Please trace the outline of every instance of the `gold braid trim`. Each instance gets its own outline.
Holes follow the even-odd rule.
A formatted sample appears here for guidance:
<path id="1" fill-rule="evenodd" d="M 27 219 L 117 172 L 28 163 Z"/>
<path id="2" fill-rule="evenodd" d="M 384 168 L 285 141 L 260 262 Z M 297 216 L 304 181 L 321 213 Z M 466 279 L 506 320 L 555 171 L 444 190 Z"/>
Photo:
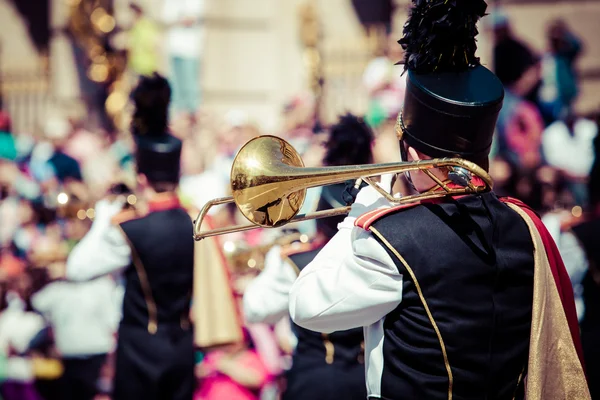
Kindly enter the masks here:
<path id="1" fill-rule="evenodd" d="M 146 272 L 138 253 L 130 240 L 120 225 L 117 225 L 121 230 L 132 252 L 132 261 L 137 273 L 144 296 L 148 311 L 148 324 L 147 329 L 150 334 L 154 335 L 157 331 L 157 309 Z"/>
<path id="2" fill-rule="evenodd" d="M 422 291 L 419 283 L 413 271 L 406 261 L 378 230 L 371 226 L 369 230 L 374 233 L 389 250 L 394 254 L 407 270 L 413 281 L 419 297 L 438 338 L 443 356 L 444 362 L 447 372 L 449 381 L 448 386 L 448 400 L 452 400 L 453 384 L 453 376 L 449 362 L 445 345 L 440 331 L 433 317 Z"/>

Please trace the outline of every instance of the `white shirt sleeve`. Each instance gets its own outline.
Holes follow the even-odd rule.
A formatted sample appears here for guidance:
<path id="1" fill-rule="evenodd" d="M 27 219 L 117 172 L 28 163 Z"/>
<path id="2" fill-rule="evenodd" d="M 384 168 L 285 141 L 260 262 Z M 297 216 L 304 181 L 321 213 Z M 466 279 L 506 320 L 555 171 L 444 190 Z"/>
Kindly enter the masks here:
<path id="1" fill-rule="evenodd" d="M 118 227 L 111 225 L 110 220 L 120 209 L 120 205 L 100 201 L 96 206 L 96 218 L 89 232 L 74 248 L 67 259 L 66 278 L 75 281 L 81 281 L 93 279 L 97 277 L 123 271 L 131 263 L 131 250 L 122 232 Z"/>
<path id="2" fill-rule="evenodd" d="M 265 260 L 265 268 L 249 285 L 244 292 L 243 303 L 244 314 L 247 322 L 254 323 L 265 322 L 263 323 L 274 324 L 288 315 L 289 304 L 288 297 L 290 289 L 296 278 L 296 273 L 293 267 L 281 258 L 281 246 L 274 246 L 267 254 Z"/>
<path id="3" fill-rule="evenodd" d="M 567 231 L 563 232 L 561 229 L 561 223 L 564 213 L 548 213 L 542 217 L 542 221 L 550 233 L 556 244 L 567 271 L 574 286 L 580 284 L 584 278 L 589 266 L 587 256 L 579 241 L 572 231 Z"/>
<path id="4" fill-rule="evenodd" d="M 60 282 L 54 282 L 47 285 L 39 291 L 33 295 L 31 299 L 31 303 L 34 309 L 40 313 L 48 316 L 53 308 L 56 301 L 60 298 L 61 292 L 60 288 L 61 284 Z"/>
<path id="5" fill-rule="evenodd" d="M 303 270 L 290 291 L 289 310 L 294 322 L 307 329 L 328 333 L 341 330 L 370 325 L 380 320 L 397 307 L 401 303 L 403 278 L 390 256 L 369 232 L 354 226 L 355 217 L 370 210 L 390 205 L 371 188 L 364 188 L 359 194 L 348 217 L 339 226 L 339 231 L 307 267 Z"/>

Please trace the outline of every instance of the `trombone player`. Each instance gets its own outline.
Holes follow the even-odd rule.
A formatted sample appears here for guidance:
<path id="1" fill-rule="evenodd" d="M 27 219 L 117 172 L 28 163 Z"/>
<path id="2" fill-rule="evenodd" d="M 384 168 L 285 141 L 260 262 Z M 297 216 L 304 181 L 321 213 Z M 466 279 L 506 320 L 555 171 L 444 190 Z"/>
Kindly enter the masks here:
<path id="1" fill-rule="evenodd" d="M 347 218 L 339 226 L 339 231 L 298 276 L 289 293 L 290 313 L 294 322 L 303 328 L 326 333 L 364 326 L 367 390 L 369 399 L 537 399 L 590 398 L 583 370 L 572 290 L 556 247 L 532 210 L 516 200 L 499 199 L 493 192 L 446 198 L 392 207 L 370 186 L 359 192 Z M 398 118 L 397 131 L 403 161 L 415 162 L 442 157 L 458 157 L 471 161 L 486 171 L 494 128 L 504 95 L 502 84 L 494 74 L 481 65 L 475 54 L 476 22 L 486 13 L 486 1 L 416 1 L 400 42 L 405 51 L 405 67 L 408 71 L 404 108 Z M 408 179 L 419 194 L 437 190 L 432 182 L 438 180 L 449 186 L 474 182 L 479 179 L 460 169 L 440 169 L 408 171 Z"/>
<path id="2" fill-rule="evenodd" d="M 295 325 L 291 327 L 298 340 L 292 359 L 292 366 L 286 373 L 286 385 L 282 396 L 282 400 L 296 400 L 305 399 L 324 400 L 336 398 L 351 400 L 360 400 L 366 397 L 362 349 L 363 341 L 363 331 L 360 327 L 327 335 L 316 333 Z M 337 232 L 337 224 L 343 220 L 343 216 L 317 220 L 316 224 L 317 236 L 309 243 L 295 243 L 284 247 L 276 246 L 267 253 L 265 267 L 262 273 L 250 283 L 244 294 L 243 310 L 247 321 L 253 323 L 263 322 L 273 324 L 288 316 L 288 293 L 298 274 Z M 349 114 L 341 117 L 339 122 L 331 130 L 326 145 L 326 152 L 323 162 L 327 165 L 344 165 L 367 164 L 374 162 L 370 148 L 373 142 L 373 133 L 363 120 Z M 323 188 L 316 210 L 324 210 L 344 204 L 343 195 L 345 185 L 341 183 Z"/>

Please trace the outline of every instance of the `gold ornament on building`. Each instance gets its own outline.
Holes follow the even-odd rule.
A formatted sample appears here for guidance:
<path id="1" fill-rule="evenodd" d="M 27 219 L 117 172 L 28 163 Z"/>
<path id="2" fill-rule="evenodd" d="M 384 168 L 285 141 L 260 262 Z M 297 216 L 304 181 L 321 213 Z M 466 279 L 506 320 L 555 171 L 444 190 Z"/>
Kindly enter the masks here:
<path id="1" fill-rule="evenodd" d="M 319 106 L 322 93 L 323 79 L 323 71 L 322 54 L 320 46 L 321 43 L 322 31 L 318 13 L 318 3 L 314 0 L 308 0 L 299 7 L 300 29 L 300 38 L 304 48 L 302 57 L 309 79 L 308 85 L 315 98 L 317 110 Z"/>
<path id="2" fill-rule="evenodd" d="M 128 88 L 124 81 L 125 63 L 123 59 L 123 55 L 118 52 L 109 49 L 108 42 L 116 27 L 116 21 L 112 11 L 112 0 L 66 0 L 71 9 L 69 28 L 78 44 L 84 51 L 87 56 L 88 65 L 86 75 L 92 81 L 99 84 L 108 85 L 108 96 L 105 104 L 105 108 L 115 127 L 121 131 L 125 128 L 124 108 L 126 103 Z"/>

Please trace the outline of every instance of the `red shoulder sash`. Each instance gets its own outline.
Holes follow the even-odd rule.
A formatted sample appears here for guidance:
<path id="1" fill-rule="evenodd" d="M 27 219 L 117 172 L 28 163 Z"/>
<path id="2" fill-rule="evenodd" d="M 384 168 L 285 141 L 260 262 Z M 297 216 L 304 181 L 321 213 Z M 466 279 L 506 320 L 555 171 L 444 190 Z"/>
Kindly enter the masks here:
<path id="1" fill-rule="evenodd" d="M 573 341 L 582 365 L 584 364 L 583 359 L 583 354 L 581 345 L 579 328 L 574 299 L 572 284 L 558 249 L 551 235 L 536 213 L 522 201 L 509 197 L 499 199 L 505 203 L 510 203 L 519 207 L 530 217 L 541 236 L 551 269 L 552 274 L 564 309 Z"/>
<path id="2" fill-rule="evenodd" d="M 400 210 L 408 209 L 416 206 L 420 204 L 420 202 L 414 202 L 416 203 L 411 203 L 383 209 L 379 209 L 368 212 L 362 215 L 355 220 L 354 225 L 361 228 L 365 230 L 369 230 L 372 224 L 381 218 L 385 216 Z"/>

